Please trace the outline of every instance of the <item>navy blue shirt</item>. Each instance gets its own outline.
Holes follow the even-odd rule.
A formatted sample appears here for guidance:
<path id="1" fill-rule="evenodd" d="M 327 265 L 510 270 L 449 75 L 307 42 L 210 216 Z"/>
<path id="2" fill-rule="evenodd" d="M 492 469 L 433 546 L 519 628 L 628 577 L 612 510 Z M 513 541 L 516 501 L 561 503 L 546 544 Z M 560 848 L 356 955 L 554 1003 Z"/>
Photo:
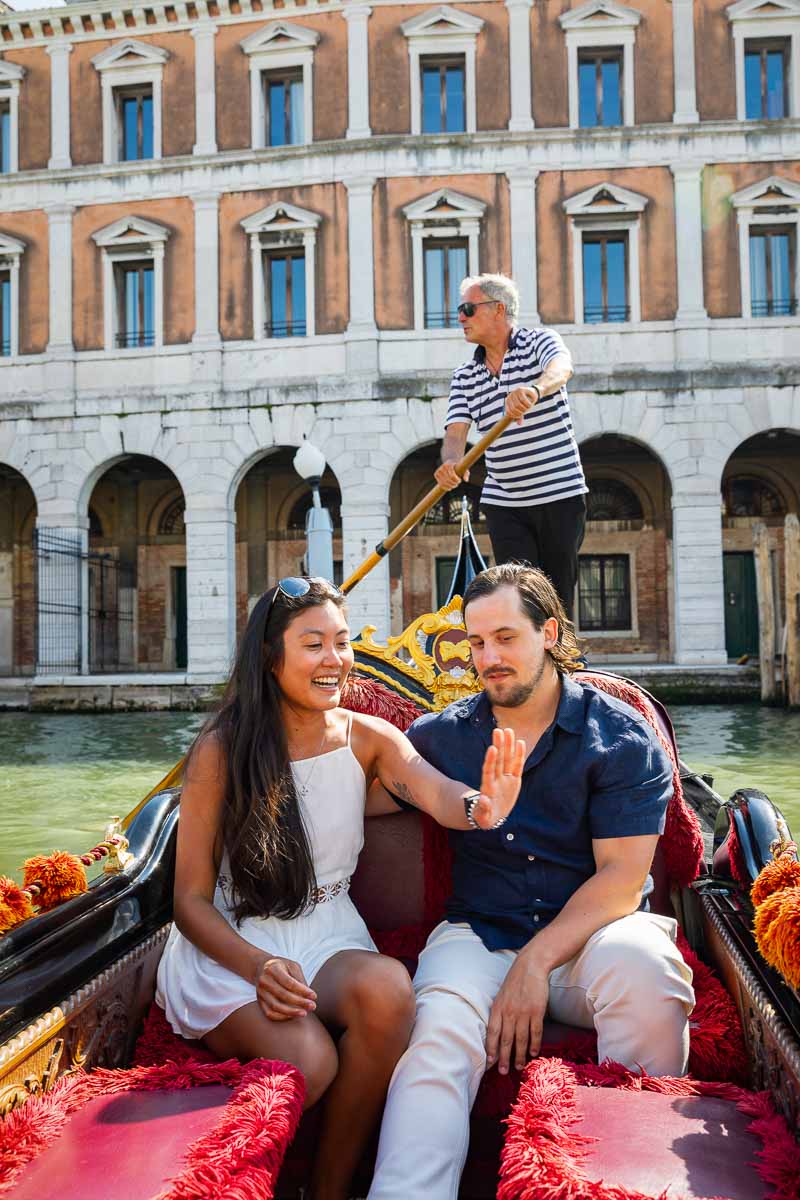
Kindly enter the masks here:
<path id="1" fill-rule="evenodd" d="M 672 765 L 654 730 L 633 708 L 612 696 L 564 676 L 556 718 L 526 759 L 519 799 L 505 824 L 496 831 L 449 831 L 453 850 L 452 894 L 447 906 L 447 920 L 468 923 L 490 950 L 521 948 L 559 912 L 575 891 L 596 872 L 591 840 L 662 833 L 667 805 L 672 793 Z M 476 789 L 480 787 L 482 763 L 496 723 L 486 694 L 481 692 L 438 713 L 421 716 L 411 725 L 407 735 L 421 755 L 442 772 Z"/>

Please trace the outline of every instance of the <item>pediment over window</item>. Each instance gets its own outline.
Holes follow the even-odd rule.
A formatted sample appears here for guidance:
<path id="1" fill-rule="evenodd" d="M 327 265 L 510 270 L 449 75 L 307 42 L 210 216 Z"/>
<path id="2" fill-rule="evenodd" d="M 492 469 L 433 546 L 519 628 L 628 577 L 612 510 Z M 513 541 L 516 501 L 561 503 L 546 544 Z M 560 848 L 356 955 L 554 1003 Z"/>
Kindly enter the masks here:
<path id="1" fill-rule="evenodd" d="M 442 5 L 417 15 L 402 23 L 400 27 L 405 37 L 423 37 L 432 39 L 441 36 L 449 36 L 455 34 L 466 35 L 477 35 L 485 25 L 482 19 L 446 5 Z"/>
<path id="2" fill-rule="evenodd" d="M 425 221 L 440 220 L 444 222 L 453 220 L 480 219 L 486 210 L 486 204 L 448 188 L 444 188 L 410 204 L 403 209 L 404 214 L 409 221 Z"/>
<path id="3" fill-rule="evenodd" d="M 642 14 L 634 8 L 607 0 L 590 0 L 590 2 L 561 16 L 559 20 L 563 30 L 593 31 L 597 30 L 630 29 L 638 26 L 642 18 Z"/>
<path id="4" fill-rule="evenodd" d="M 300 207 L 283 202 L 276 202 L 242 220 L 241 225 L 247 234 L 263 233 L 273 233 L 284 234 L 288 232 L 305 232 L 318 229 L 322 219 L 320 215 Z"/>
<path id="5" fill-rule="evenodd" d="M 127 39 L 94 56 L 91 61 L 99 72 L 111 69 L 127 69 L 139 67 L 161 67 L 170 56 L 167 50 L 132 39 Z"/>
<path id="6" fill-rule="evenodd" d="M 800 183 L 778 176 L 771 176 L 766 179 L 742 189 L 731 196 L 731 202 L 734 208 L 772 208 L 784 206 L 800 206 Z"/>
<path id="7" fill-rule="evenodd" d="M 253 54 L 265 51 L 312 49 L 318 44 L 321 36 L 318 32 L 288 21 L 274 21 L 246 37 L 240 44 L 242 51 L 247 54 Z"/>
<path id="8" fill-rule="evenodd" d="M 165 243 L 170 235 L 170 230 L 161 225 L 138 217 L 133 216 L 122 218 L 96 232 L 92 236 L 97 245 L 104 248 L 116 248 L 134 245 Z"/>
<path id="9" fill-rule="evenodd" d="M 583 191 L 563 202 L 563 207 L 566 214 L 572 217 L 628 214 L 633 215 L 641 213 L 648 204 L 648 198 L 628 189 L 623 188 L 618 185 L 604 182 Z"/>
<path id="10" fill-rule="evenodd" d="M 16 258 L 20 256 L 26 249 L 25 243 L 19 239 L 7 234 L 0 232 L 0 259 Z"/>
<path id="11" fill-rule="evenodd" d="M 17 64 L 0 60 L 0 85 L 19 82 L 25 76 L 25 68 Z"/>
<path id="12" fill-rule="evenodd" d="M 748 20 L 760 21 L 765 20 L 793 18 L 800 17 L 800 0 L 739 0 L 726 9 L 727 18 L 732 22 Z"/>

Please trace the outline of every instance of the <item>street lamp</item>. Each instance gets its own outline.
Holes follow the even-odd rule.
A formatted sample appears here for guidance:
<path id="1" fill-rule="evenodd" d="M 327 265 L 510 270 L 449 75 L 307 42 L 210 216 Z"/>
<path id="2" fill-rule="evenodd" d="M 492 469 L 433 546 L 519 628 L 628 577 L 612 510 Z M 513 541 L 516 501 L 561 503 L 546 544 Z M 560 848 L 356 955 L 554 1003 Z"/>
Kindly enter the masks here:
<path id="1" fill-rule="evenodd" d="M 325 455 L 305 437 L 293 460 L 294 469 L 306 480 L 312 490 L 312 506 L 306 514 L 306 535 L 307 541 L 306 568 L 308 576 L 319 576 L 333 583 L 333 525 L 329 511 L 322 506 L 319 489 L 322 475 L 326 465 Z"/>

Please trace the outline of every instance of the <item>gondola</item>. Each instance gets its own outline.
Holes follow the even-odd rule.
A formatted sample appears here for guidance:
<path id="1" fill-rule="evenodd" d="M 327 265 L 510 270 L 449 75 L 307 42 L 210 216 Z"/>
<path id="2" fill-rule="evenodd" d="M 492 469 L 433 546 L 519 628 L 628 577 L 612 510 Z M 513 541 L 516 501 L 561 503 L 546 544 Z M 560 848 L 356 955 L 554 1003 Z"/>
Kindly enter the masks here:
<path id="1" fill-rule="evenodd" d="M 521 1074 L 487 1073 L 473 1114 L 470 1152 L 459 1195 L 466 1200 L 598 1197 L 631 1200 L 652 1196 L 752 1198 L 800 1197 L 800 864 L 785 821 L 768 797 L 745 782 L 727 801 L 681 763 L 668 713 L 652 696 L 622 677 L 585 669 L 576 676 L 631 703 L 653 723 L 674 760 L 676 792 L 654 866 L 653 909 L 678 915 L 684 953 L 694 968 L 699 1002 L 692 1020 L 691 1079 L 664 1084 L 595 1060 L 594 1038 L 586 1031 L 548 1024 L 541 1056 Z M 103 842 L 112 866 L 81 894 L 14 926 L 0 941 L 0 1194 L 36 1198 L 272 1196 L 287 1200 L 301 1196 L 313 1155 L 317 1116 L 313 1109 L 300 1120 L 302 1079 L 284 1064 L 218 1064 L 206 1050 L 174 1037 L 153 1002 L 155 972 L 170 926 L 180 781 L 176 770 Z M 398 636 L 381 643 L 369 627 L 355 640 L 356 668 L 345 702 L 354 710 L 376 713 L 405 728 L 418 713 L 437 710 L 476 691 L 462 619 L 460 593 L 482 564 L 465 509 L 451 597 L 438 611 L 420 615 Z M 351 892 L 381 950 L 405 961 L 410 970 L 447 897 L 449 860 L 446 835 L 424 816 L 408 813 L 371 819 Z M 357 1195 L 366 1195 L 372 1165 L 367 1154 L 355 1185 Z"/>

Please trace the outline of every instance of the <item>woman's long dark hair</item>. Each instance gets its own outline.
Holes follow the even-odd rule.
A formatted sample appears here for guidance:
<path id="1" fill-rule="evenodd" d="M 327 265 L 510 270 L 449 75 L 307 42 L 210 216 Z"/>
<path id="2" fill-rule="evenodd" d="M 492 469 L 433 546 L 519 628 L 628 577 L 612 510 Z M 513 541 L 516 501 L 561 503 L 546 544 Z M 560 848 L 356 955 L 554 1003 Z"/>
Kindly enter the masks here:
<path id="1" fill-rule="evenodd" d="M 216 735 L 226 762 L 225 800 L 222 823 L 222 841 L 229 858 L 234 918 L 238 924 L 247 916 L 295 917 L 307 907 L 317 885 L 313 862 L 292 773 L 280 705 L 281 692 L 273 672 L 283 664 L 285 631 L 295 616 L 306 608 L 321 606 L 330 601 L 343 609 L 345 597 L 323 579 L 311 579 L 309 592 L 295 599 L 271 588 L 254 607 L 239 645 L 233 672 L 227 684 L 220 707 L 200 736 Z"/>

